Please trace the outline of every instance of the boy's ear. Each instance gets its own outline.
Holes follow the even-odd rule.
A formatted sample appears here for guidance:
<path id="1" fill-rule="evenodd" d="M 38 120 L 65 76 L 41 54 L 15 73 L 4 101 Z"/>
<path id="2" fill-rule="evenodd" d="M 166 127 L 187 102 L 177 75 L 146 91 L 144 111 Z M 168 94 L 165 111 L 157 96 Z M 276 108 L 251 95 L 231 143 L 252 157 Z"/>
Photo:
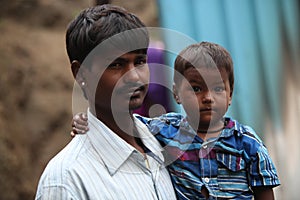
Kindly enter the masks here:
<path id="1" fill-rule="evenodd" d="M 229 103 L 228 102 L 229 106 L 231 105 L 232 101 L 232 96 L 233 92 L 232 91 L 230 92 Z"/>
<path id="2" fill-rule="evenodd" d="M 175 83 L 173 83 L 173 96 L 175 100 L 177 103 L 177 104 L 181 104 L 181 102 L 178 92 L 177 88 Z"/>

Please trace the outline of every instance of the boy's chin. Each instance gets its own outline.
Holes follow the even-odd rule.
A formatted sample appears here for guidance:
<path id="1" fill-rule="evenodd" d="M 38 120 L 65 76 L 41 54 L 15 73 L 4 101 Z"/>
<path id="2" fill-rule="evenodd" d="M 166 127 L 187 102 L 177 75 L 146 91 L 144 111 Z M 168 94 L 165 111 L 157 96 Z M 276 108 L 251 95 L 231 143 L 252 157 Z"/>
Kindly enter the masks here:
<path id="1" fill-rule="evenodd" d="M 212 119 L 210 118 L 204 118 L 206 119 L 201 118 L 198 125 L 199 128 L 198 129 L 204 130 L 208 130 L 212 128 L 214 125 L 214 123 Z"/>

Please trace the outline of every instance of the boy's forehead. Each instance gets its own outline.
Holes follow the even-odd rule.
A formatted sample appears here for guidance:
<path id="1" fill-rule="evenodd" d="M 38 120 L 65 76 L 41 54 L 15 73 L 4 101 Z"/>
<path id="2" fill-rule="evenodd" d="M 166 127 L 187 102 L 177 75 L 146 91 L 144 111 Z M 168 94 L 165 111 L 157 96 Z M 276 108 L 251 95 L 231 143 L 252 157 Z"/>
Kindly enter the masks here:
<path id="1" fill-rule="evenodd" d="M 196 80 L 198 79 L 207 82 L 215 81 L 213 82 L 220 81 L 224 81 L 229 78 L 228 77 L 226 71 L 223 69 L 222 68 L 220 69 L 216 67 L 209 68 L 205 67 L 190 67 L 185 70 L 184 75 L 187 78 Z"/>
<path id="2" fill-rule="evenodd" d="M 181 57 L 187 61 L 187 65 L 189 65 L 195 67 L 200 67 L 213 68 L 218 66 L 214 60 L 211 55 L 206 52 L 197 52 L 199 53 L 193 52 L 188 52 Z"/>

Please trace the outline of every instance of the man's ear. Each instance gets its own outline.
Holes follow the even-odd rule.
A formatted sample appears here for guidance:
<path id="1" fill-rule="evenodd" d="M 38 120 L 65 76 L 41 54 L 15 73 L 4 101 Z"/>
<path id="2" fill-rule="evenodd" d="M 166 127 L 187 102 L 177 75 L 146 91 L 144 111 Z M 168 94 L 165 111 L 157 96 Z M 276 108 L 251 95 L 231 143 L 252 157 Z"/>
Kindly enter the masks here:
<path id="1" fill-rule="evenodd" d="M 178 92 L 177 88 L 175 83 L 173 83 L 173 96 L 175 100 L 177 103 L 177 104 L 181 104 L 181 102 Z"/>
<path id="2" fill-rule="evenodd" d="M 73 60 L 71 64 L 71 68 L 73 76 L 76 80 L 77 76 L 77 75 L 79 71 L 81 64 L 79 61 L 75 60 Z"/>
<path id="3" fill-rule="evenodd" d="M 83 74 L 83 69 L 80 70 L 81 64 L 79 61 L 75 60 L 73 60 L 71 64 L 71 68 L 73 76 L 79 85 L 85 84 L 85 82 Z"/>
<path id="4" fill-rule="evenodd" d="M 71 67 L 72 73 L 76 81 L 79 85 L 81 88 L 83 92 L 84 97 L 87 99 L 87 95 L 86 91 L 87 87 L 86 89 L 87 84 L 84 77 L 84 71 L 82 68 L 80 71 L 81 63 L 79 61 L 75 60 L 73 62 L 72 60 Z"/>

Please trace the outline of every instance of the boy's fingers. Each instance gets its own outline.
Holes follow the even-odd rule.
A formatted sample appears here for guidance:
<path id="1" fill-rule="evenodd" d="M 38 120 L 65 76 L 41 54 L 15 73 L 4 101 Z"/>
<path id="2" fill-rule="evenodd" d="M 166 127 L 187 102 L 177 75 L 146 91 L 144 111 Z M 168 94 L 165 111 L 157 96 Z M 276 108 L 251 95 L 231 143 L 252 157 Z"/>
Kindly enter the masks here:
<path id="1" fill-rule="evenodd" d="M 74 116 L 74 121 L 78 123 L 76 124 L 81 124 L 87 126 L 88 125 L 87 118 L 86 118 L 82 115 L 79 116 L 77 115 Z"/>
<path id="2" fill-rule="evenodd" d="M 70 133 L 71 137 L 75 137 L 77 133 L 78 134 L 84 134 L 90 129 L 88 128 L 87 115 L 84 113 L 79 113 L 75 115 L 74 116 L 72 120 L 72 131 Z"/>
<path id="3" fill-rule="evenodd" d="M 75 127 L 78 131 L 79 130 L 83 132 L 85 132 L 90 129 L 88 128 L 87 124 L 85 125 L 84 125 L 80 123 L 74 122 L 74 126 L 72 126 L 74 130 Z"/>
<path id="4" fill-rule="evenodd" d="M 71 130 L 70 134 L 72 138 L 75 137 L 76 134 L 72 131 Z"/>
<path id="5" fill-rule="evenodd" d="M 76 115 L 73 117 L 72 124 L 73 128 L 74 126 L 77 127 L 79 125 L 88 126 L 88 124 L 87 119 L 84 118 L 80 116 Z"/>
<path id="6" fill-rule="evenodd" d="M 88 118 L 86 113 L 81 113 L 81 116 L 86 122 Z"/>
<path id="7" fill-rule="evenodd" d="M 74 116 L 81 120 L 86 121 L 87 121 L 87 114 L 85 113 L 79 113 L 76 115 Z"/>
<path id="8" fill-rule="evenodd" d="M 74 127 L 73 126 L 72 131 L 75 135 L 78 134 L 84 134 L 88 131 L 86 130 L 80 129 L 76 127 Z"/>

